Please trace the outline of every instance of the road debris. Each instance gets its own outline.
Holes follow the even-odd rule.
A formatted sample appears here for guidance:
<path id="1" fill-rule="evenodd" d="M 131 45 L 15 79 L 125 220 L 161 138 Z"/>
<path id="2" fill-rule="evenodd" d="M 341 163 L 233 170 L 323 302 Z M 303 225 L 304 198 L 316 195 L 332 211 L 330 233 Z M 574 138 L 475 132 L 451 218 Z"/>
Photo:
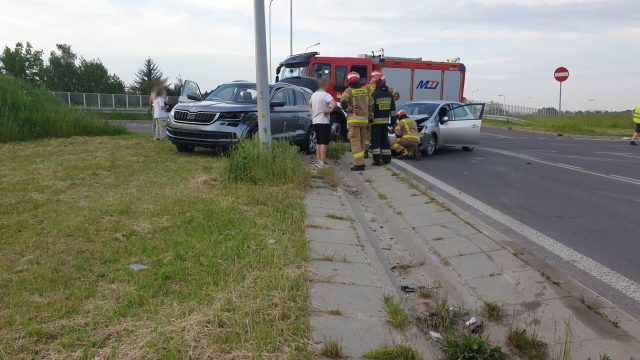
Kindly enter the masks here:
<path id="1" fill-rule="evenodd" d="M 148 269 L 148 266 L 138 263 L 133 263 L 128 265 L 128 268 L 133 271 L 139 271 L 143 270 Z"/>

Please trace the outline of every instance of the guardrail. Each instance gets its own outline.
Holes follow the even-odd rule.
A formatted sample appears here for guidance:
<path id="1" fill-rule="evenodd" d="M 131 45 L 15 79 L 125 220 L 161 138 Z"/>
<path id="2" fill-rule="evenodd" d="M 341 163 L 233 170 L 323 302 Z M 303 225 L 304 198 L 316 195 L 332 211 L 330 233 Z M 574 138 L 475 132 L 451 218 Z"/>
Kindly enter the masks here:
<path id="1" fill-rule="evenodd" d="M 90 110 L 103 111 L 148 112 L 149 95 L 112 94 L 92 93 L 62 92 L 52 92 L 53 95 L 58 98 L 64 103 L 71 107 L 85 108 Z M 168 101 L 173 104 L 177 103 L 179 97 L 175 96 L 169 96 Z"/>

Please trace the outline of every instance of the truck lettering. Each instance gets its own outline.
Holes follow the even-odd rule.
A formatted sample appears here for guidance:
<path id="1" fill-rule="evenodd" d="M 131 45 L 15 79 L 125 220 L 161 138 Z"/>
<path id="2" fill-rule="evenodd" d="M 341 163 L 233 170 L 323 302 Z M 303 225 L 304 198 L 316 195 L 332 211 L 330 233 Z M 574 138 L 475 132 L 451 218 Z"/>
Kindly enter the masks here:
<path id="1" fill-rule="evenodd" d="M 439 84 L 439 81 L 426 81 L 420 80 L 416 87 L 416 89 L 423 89 L 432 90 L 437 88 Z"/>

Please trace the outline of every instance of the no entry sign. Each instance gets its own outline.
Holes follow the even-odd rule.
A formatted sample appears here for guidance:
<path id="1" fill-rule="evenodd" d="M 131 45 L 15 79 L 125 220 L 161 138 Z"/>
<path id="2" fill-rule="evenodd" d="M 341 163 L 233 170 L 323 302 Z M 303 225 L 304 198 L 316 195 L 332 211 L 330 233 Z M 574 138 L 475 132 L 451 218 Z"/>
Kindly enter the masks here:
<path id="1" fill-rule="evenodd" d="M 569 71 L 567 68 L 563 67 L 560 67 L 556 69 L 554 73 L 554 76 L 557 81 L 562 83 L 562 82 L 566 81 L 569 77 Z"/>

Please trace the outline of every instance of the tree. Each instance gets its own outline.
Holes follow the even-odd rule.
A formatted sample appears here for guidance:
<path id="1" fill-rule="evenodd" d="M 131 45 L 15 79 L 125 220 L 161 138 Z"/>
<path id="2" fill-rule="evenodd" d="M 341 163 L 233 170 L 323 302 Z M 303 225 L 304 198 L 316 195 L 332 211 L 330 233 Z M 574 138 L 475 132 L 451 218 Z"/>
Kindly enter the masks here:
<path id="1" fill-rule="evenodd" d="M 77 91 L 77 71 L 76 64 L 77 56 L 72 50 L 70 45 L 62 44 L 56 44 L 57 51 L 50 52 L 49 63 L 47 67 L 46 85 L 49 90 L 56 91 Z"/>
<path id="2" fill-rule="evenodd" d="M 42 84 L 45 76 L 44 62 L 42 57 L 44 51 L 34 51 L 31 44 L 27 42 L 25 47 L 21 42 L 17 42 L 13 51 L 8 47 L 5 48 L 0 56 L 0 71 L 10 75 L 27 81 L 36 84 Z"/>
<path id="3" fill-rule="evenodd" d="M 130 89 L 132 92 L 140 94 L 150 94 L 154 86 L 154 81 L 160 79 L 166 84 L 168 78 L 164 78 L 162 72 L 159 67 L 151 58 L 147 58 L 144 62 L 142 67 L 137 70 L 136 77 Z"/>
<path id="4" fill-rule="evenodd" d="M 109 93 L 116 94 L 125 92 L 124 82 L 115 74 L 109 74 L 108 70 L 99 59 L 94 59 L 88 60 L 81 58 L 78 67 L 77 65 L 76 90 L 82 92 L 90 92 Z"/>
<path id="5" fill-rule="evenodd" d="M 184 81 L 181 77 L 180 73 L 177 78 L 176 76 L 176 81 L 167 88 L 167 95 L 170 96 L 180 96 L 182 91 L 182 88 Z"/>

